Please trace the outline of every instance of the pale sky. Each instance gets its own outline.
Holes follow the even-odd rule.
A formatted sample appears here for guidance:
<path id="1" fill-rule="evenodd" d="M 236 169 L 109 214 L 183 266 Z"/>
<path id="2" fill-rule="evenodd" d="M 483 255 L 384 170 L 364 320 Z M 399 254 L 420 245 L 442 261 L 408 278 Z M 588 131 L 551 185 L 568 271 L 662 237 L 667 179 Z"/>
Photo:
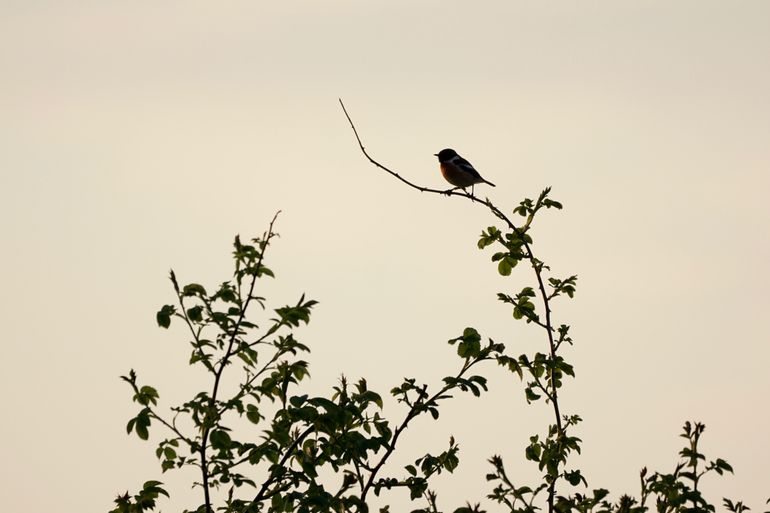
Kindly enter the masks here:
<path id="1" fill-rule="evenodd" d="M 157 307 L 174 299 L 166 274 L 172 266 L 182 280 L 215 285 L 229 277 L 231 237 L 259 235 L 278 208 L 280 237 L 267 257 L 278 278 L 263 291 L 275 308 L 306 294 L 321 302 L 299 338 L 312 348 L 309 393 L 326 394 L 341 373 L 367 381 L 384 395 L 406 375 L 433 384 L 456 369 L 458 360 L 445 341 L 472 325 L 516 353 L 545 349 L 540 331 L 514 321 L 496 292 L 514 293 L 533 279 L 523 267 L 504 279 L 476 245 L 477 235 L 494 219 L 466 202 L 412 192 L 363 160 L 336 99 L 343 97 L 372 155 L 421 185 L 444 187 L 433 153 L 453 146 L 498 187 L 481 189 L 505 211 L 549 185 L 566 209 L 545 215 L 535 228 L 536 250 L 559 276 L 580 275 L 575 301 L 556 304 L 556 322 L 572 324 L 576 346 L 564 352 L 578 373 L 562 395 L 562 410 L 582 415 L 583 454 L 577 461 L 592 487 L 637 494 L 639 468 L 672 471 L 683 442 L 677 435 L 687 419 L 706 423 L 703 447 L 708 456 L 728 459 L 737 474 L 705 483 L 710 500 L 742 499 L 759 512 L 770 495 L 768 292 L 770 285 L 770 3 L 763 1 L 528 2 L 516 1 L 67 2 L 4 0 L 0 5 L 0 218 L 2 222 L 2 325 L 5 331 L 0 372 L 5 407 L 0 429 L 0 491 L 4 511 L 105 512 L 116 494 L 154 478 L 168 483 L 174 497 L 159 509 L 173 512 L 196 505 L 187 484 L 198 475 L 162 475 L 151 444 L 125 435 L 125 423 L 137 410 L 119 376 L 134 367 L 144 382 L 158 387 L 163 406 L 182 402 L 207 383 L 187 366 L 186 334 L 180 328 L 162 332 L 154 323 Z M 545 431 L 547 407 L 526 406 L 520 382 L 494 371 L 490 395 L 446 404 L 440 421 L 422 420 L 406 432 L 398 465 L 443 448 L 452 433 L 461 445 L 461 465 L 454 477 L 439 480 L 440 506 L 448 511 L 488 494 L 486 458 L 500 452 L 521 481 L 534 475 L 522 452 L 529 435 Z M 390 401 L 384 413 L 399 419 L 403 410 Z M 394 507 L 417 507 L 394 497 Z"/>

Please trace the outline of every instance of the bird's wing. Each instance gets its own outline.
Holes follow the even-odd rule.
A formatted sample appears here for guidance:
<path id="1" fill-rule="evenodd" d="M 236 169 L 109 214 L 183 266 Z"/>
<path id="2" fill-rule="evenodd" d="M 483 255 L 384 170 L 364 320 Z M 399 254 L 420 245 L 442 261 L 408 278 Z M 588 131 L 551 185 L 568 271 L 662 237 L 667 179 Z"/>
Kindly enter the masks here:
<path id="1" fill-rule="evenodd" d="M 458 155 L 451 161 L 453 163 L 464 171 L 480 179 L 481 177 L 477 170 L 466 160 Z"/>

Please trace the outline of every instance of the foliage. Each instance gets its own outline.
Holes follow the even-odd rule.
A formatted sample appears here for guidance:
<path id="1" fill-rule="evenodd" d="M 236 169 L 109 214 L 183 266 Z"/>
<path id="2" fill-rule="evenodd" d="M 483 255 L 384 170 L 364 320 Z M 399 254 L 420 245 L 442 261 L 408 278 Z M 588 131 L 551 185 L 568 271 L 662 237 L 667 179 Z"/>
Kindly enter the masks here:
<path id="1" fill-rule="evenodd" d="M 127 431 L 146 441 L 157 426 L 165 433 L 155 451 L 163 472 L 189 467 L 197 469 L 202 502 L 191 510 L 198 513 L 315 512 L 368 512 L 370 493 L 378 496 L 402 490 L 423 503 L 414 513 L 439 513 L 436 493 L 429 488 L 432 478 L 444 472 L 452 473 L 459 464 L 459 444 L 452 438 L 444 450 L 417 456 L 402 472 L 391 474 L 385 465 L 396 450 L 401 435 L 416 418 L 427 415 L 437 420 L 445 403 L 460 392 L 480 396 L 487 390 L 487 375 L 495 364 L 522 381 L 526 402 L 547 404 L 553 419 L 543 432 L 532 434 L 524 446 L 525 459 L 536 465 L 542 477 L 535 483 L 521 483 L 507 469 L 502 455 L 491 456 L 488 501 L 501 511 L 527 513 L 539 511 L 643 513 L 654 507 L 659 513 L 716 511 L 698 488 L 705 474 L 732 472 L 731 466 L 721 458 L 707 462 L 698 445 L 705 426 L 686 422 L 682 436 L 687 440 L 680 462 L 671 473 L 641 471 L 639 498 L 624 496 L 613 504 L 606 489 L 589 490 L 582 471 L 570 464 L 570 455 L 581 452 L 581 439 L 575 434 L 582 417 L 562 410 L 558 392 L 576 372 L 560 353 L 563 344 L 573 345 L 569 325 L 554 323 L 552 305 L 558 299 L 575 297 L 577 276 L 552 277 L 550 268 L 533 253 L 532 227 L 542 210 L 563 208 L 545 189 L 535 200 L 525 199 L 512 212 L 524 219 L 519 226 L 490 202 L 463 192 L 453 192 L 489 209 L 504 227 L 490 226 L 478 238 L 479 249 L 496 248 L 491 257 L 500 275 L 509 277 L 522 261 L 532 269 L 533 282 L 512 292 L 499 292 L 498 299 L 510 306 L 513 318 L 535 326 L 544 334 L 544 350 L 528 354 L 509 354 L 503 344 L 484 339 L 476 329 L 468 327 L 450 341 L 459 359 L 458 369 L 433 386 L 408 377 L 389 392 L 405 409 L 396 420 L 384 416 L 382 394 L 370 389 L 364 378 L 352 384 L 343 376 L 327 397 L 302 394 L 302 381 L 309 375 L 308 348 L 295 337 L 296 328 L 308 323 L 316 301 L 301 296 L 294 304 L 272 309 L 270 317 L 256 321 L 250 309 L 256 305 L 267 311 L 267 300 L 256 293 L 258 281 L 275 276 L 265 263 L 265 254 L 274 236 L 274 218 L 265 234 L 246 243 L 234 238 L 234 276 L 209 292 L 199 283 L 180 284 L 172 270 L 170 277 L 177 302 L 160 307 L 155 320 L 162 329 L 180 321 L 190 333 L 189 365 L 203 369 L 210 379 L 207 387 L 163 414 L 156 388 L 140 383 L 134 370 L 121 378 L 129 384 L 139 411 L 127 422 Z M 157 497 L 169 494 L 153 479 L 137 495 L 121 494 L 112 513 L 136 513 L 155 510 Z M 749 510 L 743 503 L 724 499 L 725 509 L 737 513 Z M 453 510 L 457 513 L 482 512 L 481 504 L 468 504 Z M 223 384 L 224 373 L 238 376 L 237 386 L 228 390 Z M 245 418 L 252 430 L 236 428 Z"/>
<path id="2" fill-rule="evenodd" d="M 382 416 L 382 396 L 369 388 L 364 378 L 352 385 L 343 377 L 328 397 L 312 397 L 295 391 L 309 373 L 307 361 L 300 357 L 309 349 L 296 338 L 293 331 L 310 320 L 311 311 L 317 302 L 300 297 L 295 304 L 274 309 L 272 318 L 257 324 L 247 317 L 248 308 L 256 304 L 266 309 L 266 299 L 255 294 L 257 281 L 274 274 L 264 263 L 265 252 L 275 235 L 272 222 L 264 236 L 244 245 L 237 236 L 234 243 L 234 277 L 210 293 L 199 283 L 180 284 L 172 270 L 170 277 L 178 303 L 164 305 L 155 316 L 159 327 L 168 328 L 174 319 L 183 323 L 190 332 L 190 365 L 204 368 L 210 378 L 210 387 L 195 394 L 189 401 L 171 408 L 171 419 L 158 410 L 159 392 L 152 386 L 140 384 L 134 370 L 121 378 L 131 386 L 139 410 L 127 425 L 127 431 L 147 441 L 152 427 L 159 423 L 169 435 L 158 443 L 156 451 L 163 472 L 186 467 L 198 468 L 201 478 L 194 485 L 202 489 L 203 503 L 191 511 L 203 512 L 217 510 L 230 512 L 283 511 L 366 511 L 366 495 L 398 488 L 407 489 L 412 499 L 429 495 L 427 484 L 432 475 L 453 471 L 458 465 L 458 445 L 451 439 L 445 452 L 420 456 L 398 476 L 384 475 L 384 465 L 394 451 L 400 435 L 414 419 L 425 414 L 438 419 L 439 405 L 456 393 L 468 392 L 478 397 L 487 388 L 485 378 L 470 371 L 480 363 L 494 361 L 504 348 L 500 343 L 484 343 L 476 330 L 469 328 L 449 343 L 456 345 L 461 364 L 458 371 L 433 388 L 410 377 L 391 390 L 391 394 L 408 408 L 403 418 L 395 422 Z M 149 481 L 137 496 L 119 495 L 114 513 L 152 511 L 158 494 L 168 495 L 159 481 Z M 222 384 L 224 371 L 240 365 L 240 381 L 235 390 L 225 393 Z M 260 439 L 252 434 L 243 440 L 232 426 L 243 417 L 263 433 Z M 223 505 L 215 505 L 212 496 L 215 489 L 226 489 L 226 499 Z M 343 476 L 333 489 L 323 477 L 332 473 Z"/>

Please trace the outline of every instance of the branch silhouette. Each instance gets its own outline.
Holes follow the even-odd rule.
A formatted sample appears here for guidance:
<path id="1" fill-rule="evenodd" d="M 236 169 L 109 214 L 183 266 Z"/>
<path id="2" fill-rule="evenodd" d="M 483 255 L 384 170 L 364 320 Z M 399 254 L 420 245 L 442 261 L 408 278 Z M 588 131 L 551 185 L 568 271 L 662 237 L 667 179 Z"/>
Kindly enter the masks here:
<path id="1" fill-rule="evenodd" d="M 418 185 L 408 180 L 395 171 L 384 165 L 369 155 L 353 122 L 342 100 L 338 99 L 341 107 L 353 131 L 360 149 L 369 162 L 378 168 L 388 173 L 410 187 L 419 191 L 450 196 L 458 196 L 485 207 L 494 215 L 503 222 L 522 240 L 525 251 L 525 257 L 530 263 L 535 273 L 540 296 L 543 304 L 545 315 L 545 322 L 532 321 L 547 331 L 551 358 L 556 359 L 557 344 L 554 339 L 554 330 L 551 318 L 550 297 L 547 293 L 542 274 L 544 263 L 536 258 L 525 236 L 531 221 L 531 216 L 523 228 L 517 226 L 497 207 L 487 198 L 481 199 L 462 190 L 451 189 L 446 191 Z M 558 388 L 553 367 L 550 371 L 551 383 L 551 390 L 547 395 L 551 401 L 559 437 L 565 436 L 558 400 Z M 548 503 L 550 512 L 554 511 L 555 486 L 557 478 L 550 482 Z"/>
<path id="2" fill-rule="evenodd" d="M 610 491 L 595 487 L 592 493 L 568 492 L 568 485 L 589 487 L 580 469 L 568 464 L 569 455 L 580 452 L 581 439 L 572 435 L 573 427 L 582 421 L 579 415 L 561 415 L 558 395 L 564 376 L 575 377 L 574 369 L 558 352 L 564 342 L 572 345 L 568 325 L 552 322 L 551 300 L 575 295 L 577 275 L 558 280 L 544 262 L 535 257 L 530 230 L 540 209 L 563 208 L 546 187 L 537 199 L 526 198 L 506 214 L 486 198 L 480 199 L 456 187 L 447 191 L 422 186 L 370 157 L 344 104 L 339 100 L 361 151 L 370 163 L 416 191 L 462 197 L 486 209 L 501 221 L 483 230 L 477 245 L 481 249 L 494 245 L 498 273 L 507 276 L 526 259 L 537 277 L 515 294 L 498 293 L 498 300 L 513 306 L 513 317 L 546 330 L 549 349 L 514 356 L 490 338 L 484 348 L 480 332 L 467 326 L 461 336 L 448 340 L 463 363 L 459 372 L 446 376 L 429 395 L 428 386 L 407 377 L 389 393 L 408 410 L 397 420 L 384 417 L 382 396 L 361 378 L 351 391 L 344 374 L 331 395 L 314 396 L 293 392 L 309 374 L 309 363 L 301 357 L 311 349 L 294 337 L 294 329 L 309 323 L 311 310 L 317 302 L 302 295 L 297 303 L 269 309 L 276 314 L 258 324 L 247 318 L 247 307 L 256 303 L 266 310 L 266 299 L 256 294 L 255 279 L 274 275 L 262 262 L 273 236 L 274 217 L 263 236 L 245 244 L 236 236 L 233 245 L 234 275 L 209 293 L 200 283 L 179 284 L 173 271 L 170 276 L 178 305 L 164 304 L 155 316 L 159 328 L 168 329 L 173 319 L 182 319 L 192 335 L 189 365 L 205 369 L 213 381 L 190 400 L 167 409 L 174 414 L 166 420 L 159 412 L 157 388 L 139 383 L 135 370 L 120 378 L 129 384 L 139 411 L 128 422 L 126 430 L 146 442 L 152 424 L 167 434 L 154 451 L 163 472 L 192 466 L 201 470 L 202 503 L 194 510 L 199 513 L 277 511 L 369 512 L 368 499 L 384 491 L 408 489 L 410 500 L 425 498 L 428 507 L 414 511 L 438 513 L 435 493 L 429 487 L 433 476 L 457 469 L 459 447 L 451 437 L 448 449 L 439 454 L 425 453 L 402 471 L 390 472 L 396 451 L 403 451 L 403 433 L 419 415 L 439 416 L 439 405 L 461 391 L 478 397 L 488 390 L 486 373 L 470 374 L 468 369 L 483 361 L 495 362 L 526 383 L 524 390 L 528 404 L 542 399 L 551 409 L 547 432 L 530 436 L 524 457 L 538 466 L 541 478 L 531 486 L 510 479 L 500 455 L 490 457 L 494 472 L 485 475 L 494 487 L 486 497 L 514 512 L 567 511 L 621 513 L 647 511 L 646 501 L 653 497 L 658 510 L 673 513 L 716 510 L 701 494 L 700 479 L 708 473 L 734 472 L 724 459 L 706 460 L 698 446 L 703 424 L 684 424 L 685 445 L 673 473 L 640 473 L 641 499 L 624 494 L 615 505 L 607 500 Z M 147 480 L 137 494 L 119 494 L 110 513 L 146 513 L 154 510 L 159 496 L 169 496 L 159 480 Z M 232 429 L 231 421 L 244 417 L 262 433 L 258 441 L 254 430 Z M 725 508 L 731 513 L 748 513 L 747 505 L 724 498 Z M 226 371 L 235 367 L 241 383 L 224 388 Z M 481 505 L 468 503 L 456 513 L 480 513 Z M 228 488 L 213 498 L 215 505 L 209 490 Z M 178 416 L 191 428 L 183 428 L 176 425 Z"/>

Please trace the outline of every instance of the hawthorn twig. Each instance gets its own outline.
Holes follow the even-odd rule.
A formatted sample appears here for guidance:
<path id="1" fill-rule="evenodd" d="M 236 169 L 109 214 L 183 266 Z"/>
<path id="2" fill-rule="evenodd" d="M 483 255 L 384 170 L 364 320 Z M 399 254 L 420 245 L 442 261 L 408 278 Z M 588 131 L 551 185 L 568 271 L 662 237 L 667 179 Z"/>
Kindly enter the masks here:
<path id="1" fill-rule="evenodd" d="M 219 367 L 216 372 L 211 396 L 209 402 L 209 409 L 216 411 L 215 407 L 221 379 L 224 369 L 235 352 L 233 348 L 248 307 L 253 297 L 253 293 L 266 250 L 271 238 L 276 235 L 273 231 L 274 224 L 280 211 L 278 211 L 271 221 L 263 242 L 264 245 L 259 255 L 249 288 L 249 292 L 243 305 L 238 319 L 233 329 L 225 354 L 219 363 Z M 208 440 L 212 427 L 210 423 L 205 422 L 201 440 L 200 456 L 206 513 L 212 513 L 210 498 L 210 490 L 208 466 L 206 451 Z"/>
<path id="2" fill-rule="evenodd" d="M 351 126 L 360 149 L 369 162 L 393 176 L 410 187 L 419 191 L 451 196 L 463 197 L 474 203 L 478 203 L 484 206 L 509 227 L 521 240 L 525 249 L 525 256 L 530 262 L 535 273 L 545 312 L 545 326 L 538 322 L 547 332 L 551 357 L 555 359 L 557 349 L 553 334 L 554 330 L 551 319 L 550 299 L 547 293 L 542 274 L 543 264 L 535 258 L 531 248 L 524 235 L 525 231 L 519 228 L 497 207 L 488 199 L 480 199 L 462 190 L 451 189 L 446 191 L 420 186 L 408 180 L 370 156 L 366 150 L 355 126 L 342 100 L 338 99 L 343 111 Z M 551 369 L 551 403 L 553 408 L 557 430 L 560 437 L 564 435 L 558 399 L 558 395 L 554 369 Z M 550 513 L 554 512 L 555 484 L 558 476 L 555 476 L 549 487 L 548 505 Z"/>

